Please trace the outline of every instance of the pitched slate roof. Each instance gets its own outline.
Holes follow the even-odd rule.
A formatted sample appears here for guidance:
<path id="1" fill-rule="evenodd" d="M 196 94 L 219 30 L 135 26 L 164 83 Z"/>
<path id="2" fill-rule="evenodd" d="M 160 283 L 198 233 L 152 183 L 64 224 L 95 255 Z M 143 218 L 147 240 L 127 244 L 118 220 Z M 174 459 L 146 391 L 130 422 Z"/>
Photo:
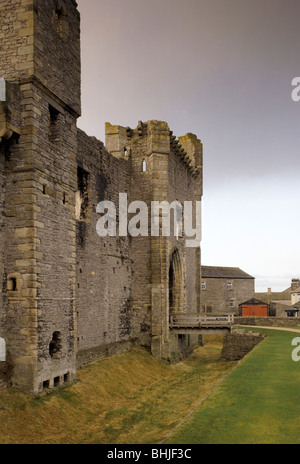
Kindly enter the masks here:
<path id="1" fill-rule="evenodd" d="M 268 306 L 267 303 L 264 302 L 255 298 L 253 298 L 245 302 L 240 304 L 240 306 L 246 305 L 248 306 L 259 305 Z"/>
<path id="2" fill-rule="evenodd" d="M 253 279 L 255 278 L 251 276 L 243 271 L 239 268 L 235 267 L 228 267 L 206 266 L 202 266 L 201 269 L 202 274 L 202 278 L 214 278 L 237 279 Z"/>
<path id="3" fill-rule="evenodd" d="M 292 306 L 292 304 L 291 300 L 272 300 L 272 303 L 277 304 L 279 304 L 287 306 Z"/>
<path id="4" fill-rule="evenodd" d="M 268 304 L 272 301 L 273 302 L 281 301 L 282 300 L 286 300 L 286 302 L 290 301 L 291 300 L 291 296 L 290 291 L 285 291 L 281 292 L 269 292 L 261 293 L 257 292 L 255 293 L 255 297 L 262 300 L 263 301 L 267 302 Z M 287 303 L 286 303 L 284 304 L 289 304 Z"/>

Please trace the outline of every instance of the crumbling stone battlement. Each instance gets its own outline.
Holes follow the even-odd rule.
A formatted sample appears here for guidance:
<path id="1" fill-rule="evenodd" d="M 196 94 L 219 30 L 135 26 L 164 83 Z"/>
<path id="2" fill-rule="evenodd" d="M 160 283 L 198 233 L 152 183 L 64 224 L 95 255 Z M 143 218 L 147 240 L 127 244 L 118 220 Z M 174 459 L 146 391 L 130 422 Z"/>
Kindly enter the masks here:
<path id="1" fill-rule="evenodd" d="M 194 134 L 189 133 L 182 137 L 176 138 L 170 130 L 168 124 L 162 121 L 151 121 L 145 122 L 139 121 L 138 125 L 136 129 L 106 123 L 106 148 L 110 153 L 119 158 L 123 157 L 127 158 L 130 153 L 128 146 L 134 139 L 144 136 L 148 136 L 148 144 L 145 155 L 149 155 L 153 153 L 162 153 L 169 154 L 171 150 L 186 166 L 192 176 L 197 176 L 202 172 L 203 160 L 203 150 L 201 142 Z"/>

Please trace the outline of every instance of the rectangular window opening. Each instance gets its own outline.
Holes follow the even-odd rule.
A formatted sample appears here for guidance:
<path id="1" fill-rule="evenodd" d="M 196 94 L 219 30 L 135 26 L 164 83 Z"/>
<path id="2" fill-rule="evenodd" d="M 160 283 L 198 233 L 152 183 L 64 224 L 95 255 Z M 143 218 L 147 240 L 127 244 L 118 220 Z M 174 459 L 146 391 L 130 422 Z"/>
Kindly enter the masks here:
<path id="1" fill-rule="evenodd" d="M 17 279 L 15 277 L 11 277 L 9 280 L 9 291 L 16 292 L 17 290 Z"/>
<path id="2" fill-rule="evenodd" d="M 54 387 L 55 387 L 59 386 L 60 382 L 60 377 L 58 376 L 59 377 L 55 377 L 54 380 Z"/>

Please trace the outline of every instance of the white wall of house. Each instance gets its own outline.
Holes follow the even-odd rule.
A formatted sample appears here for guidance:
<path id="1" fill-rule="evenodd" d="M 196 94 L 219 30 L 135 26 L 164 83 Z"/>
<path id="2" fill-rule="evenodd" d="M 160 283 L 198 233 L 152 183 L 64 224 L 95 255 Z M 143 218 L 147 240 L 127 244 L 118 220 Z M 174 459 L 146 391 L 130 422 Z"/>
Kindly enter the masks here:
<path id="1" fill-rule="evenodd" d="M 291 304 L 293 305 L 299 302 L 300 300 L 300 293 L 296 292 L 297 293 L 291 293 Z"/>

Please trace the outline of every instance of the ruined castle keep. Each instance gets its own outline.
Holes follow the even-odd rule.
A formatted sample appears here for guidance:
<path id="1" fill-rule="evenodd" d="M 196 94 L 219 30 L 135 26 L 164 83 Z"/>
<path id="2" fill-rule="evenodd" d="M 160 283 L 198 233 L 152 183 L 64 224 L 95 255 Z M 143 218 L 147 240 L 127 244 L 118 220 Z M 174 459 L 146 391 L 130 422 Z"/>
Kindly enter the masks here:
<path id="1" fill-rule="evenodd" d="M 144 346 L 161 359 L 174 359 L 189 351 L 193 342 L 192 336 L 173 335 L 169 328 L 169 317 L 172 312 L 200 312 L 200 248 L 186 248 L 185 239 L 173 233 L 169 236 L 132 236 L 99 237 L 95 228 L 100 217 L 96 210 L 99 201 L 108 200 L 118 205 L 120 193 L 127 193 L 129 203 L 138 200 L 150 205 L 154 201 L 200 201 L 202 196 L 202 144 L 193 134 L 176 138 L 164 121 L 139 122 L 135 129 L 107 124 L 105 144 L 79 130 L 76 124 L 81 112 L 80 90 L 81 82 L 80 55 L 80 17 L 75 0 L 0 0 L 0 23 L 1 33 L 0 66 L 0 272 L 2 283 L 0 293 L 0 381 L 35 394 L 76 379 L 76 370 L 84 364 L 136 346 Z"/>

